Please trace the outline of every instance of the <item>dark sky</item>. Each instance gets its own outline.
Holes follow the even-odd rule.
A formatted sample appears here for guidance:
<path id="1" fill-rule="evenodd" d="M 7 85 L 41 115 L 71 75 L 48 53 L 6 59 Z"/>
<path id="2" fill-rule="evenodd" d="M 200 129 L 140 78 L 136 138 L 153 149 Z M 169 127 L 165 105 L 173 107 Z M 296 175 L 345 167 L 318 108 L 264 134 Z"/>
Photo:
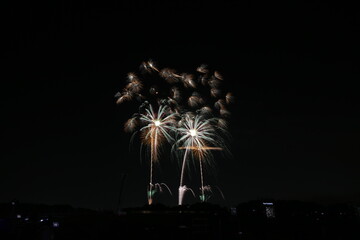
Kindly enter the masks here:
<path id="1" fill-rule="evenodd" d="M 122 198 L 122 207 L 141 206 L 146 202 L 146 188 L 148 177 L 148 164 L 139 160 L 139 146 L 135 144 L 129 152 L 130 135 L 123 132 L 123 122 L 136 110 L 115 104 L 114 94 L 124 86 L 126 73 L 138 70 L 140 63 L 151 58 L 161 66 L 174 68 L 181 72 L 194 72 L 197 66 L 204 63 L 221 72 L 237 97 L 230 125 L 232 158 L 217 158 L 216 175 L 207 176 L 208 181 L 220 187 L 226 198 L 222 201 L 216 191 L 212 201 L 229 207 L 247 200 L 265 198 L 306 200 L 326 202 L 341 201 L 360 201 L 359 98 L 360 14 L 358 8 L 346 4 L 334 5 L 329 3 L 296 1 L 274 4 L 269 1 L 150 1 L 128 0 L 92 3 L 69 1 L 38 1 L 22 4 L 14 2 L 2 8 L 2 32 L 1 131 L 0 203 L 15 198 L 24 202 L 55 204 L 70 204 L 77 207 L 116 209 L 122 173 L 126 175 Z M 157 169 L 159 180 L 167 183 L 175 195 L 171 198 L 165 192 L 156 201 L 171 205 L 176 205 L 179 170 L 178 165 L 165 160 Z M 198 192 L 198 176 L 194 174 L 190 185 Z M 188 196 L 189 203 L 195 200 Z"/>

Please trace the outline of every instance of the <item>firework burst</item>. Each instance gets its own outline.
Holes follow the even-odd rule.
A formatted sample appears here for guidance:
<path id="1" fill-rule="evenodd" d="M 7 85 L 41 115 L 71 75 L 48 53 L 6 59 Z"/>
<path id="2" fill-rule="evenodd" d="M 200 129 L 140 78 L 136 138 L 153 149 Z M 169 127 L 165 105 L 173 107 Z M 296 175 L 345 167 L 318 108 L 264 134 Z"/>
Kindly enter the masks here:
<path id="1" fill-rule="evenodd" d="M 200 193 L 200 201 L 206 201 L 212 192 L 209 185 L 204 186 L 204 164 L 210 165 L 213 159 L 212 150 L 228 150 L 223 137 L 228 136 L 227 129 L 227 119 L 231 115 L 227 106 L 234 102 L 234 95 L 223 90 L 224 77 L 217 71 L 212 71 L 204 64 L 198 67 L 195 74 L 189 73 L 179 73 L 173 68 L 161 68 L 152 60 L 141 62 L 139 74 L 132 72 L 127 75 L 127 82 L 124 88 L 115 95 L 117 105 L 130 101 L 139 101 L 139 110 L 125 122 L 124 130 L 127 132 L 140 133 L 141 139 L 141 148 L 146 145 L 150 156 L 150 179 L 147 193 L 149 205 L 153 202 L 153 195 L 157 192 L 162 192 L 164 187 L 171 192 L 165 183 L 153 183 L 153 164 L 159 161 L 159 151 L 163 144 L 167 142 L 173 145 L 172 150 L 180 157 L 181 167 L 179 194 L 179 205 L 183 202 L 184 193 L 190 190 L 195 197 L 192 189 L 184 185 L 184 173 L 190 158 L 199 163 L 201 184 Z M 173 138 L 174 133 L 177 139 Z"/>
<path id="2" fill-rule="evenodd" d="M 158 163 L 159 157 L 159 150 L 165 142 L 172 142 L 173 140 L 172 133 L 174 132 L 175 118 L 177 112 L 176 107 L 178 102 L 163 94 L 157 86 L 158 82 L 144 80 L 144 74 L 136 75 L 138 74 L 132 72 L 127 75 L 127 82 L 123 90 L 115 95 L 117 98 L 117 104 L 121 104 L 125 102 L 135 100 L 139 102 L 138 112 L 133 114 L 124 124 L 124 131 L 126 132 L 133 133 L 132 140 L 137 133 L 140 133 L 141 141 L 140 152 L 142 152 L 143 146 L 146 146 L 149 154 L 150 162 L 150 171 L 149 182 L 147 190 L 148 205 L 153 203 L 153 197 L 156 192 L 162 192 L 164 188 L 171 192 L 165 183 L 154 183 L 154 176 L 153 172 L 154 164 Z M 140 67 L 143 73 L 150 74 L 156 74 L 160 71 L 156 67 L 154 62 L 148 61 L 143 63 Z"/>
<path id="3" fill-rule="evenodd" d="M 142 144 L 148 145 L 150 148 L 150 178 L 148 190 L 148 203 L 152 204 L 153 200 L 153 196 L 157 189 L 153 187 L 158 185 L 158 189 L 162 191 L 159 187 L 160 185 L 153 184 L 153 164 L 158 161 L 159 148 L 163 143 L 164 141 L 171 142 L 173 139 L 170 133 L 174 131 L 174 126 L 175 120 L 175 113 L 169 113 L 168 107 L 160 105 L 157 112 L 154 111 L 152 105 L 149 105 L 149 107 L 145 109 L 146 114 L 140 114 L 140 120 L 144 125 L 140 130 L 142 137 Z"/>
<path id="4" fill-rule="evenodd" d="M 218 136 L 216 133 L 216 129 L 213 124 L 214 119 L 204 119 L 203 115 L 198 115 L 192 116 L 187 114 L 184 119 L 179 123 L 181 124 L 177 129 L 177 131 L 180 136 L 175 145 L 180 150 L 184 150 L 182 161 L 181 173 L 180 178 L 178 205 L 182 205 L 185 192 L 189 189 L 183 184 L 184 178 L 184 173 L 186 166 L 188 162 L 189 155 L 193 160 L 197 159 L 199 163 L 200 173 L 201 190 L 200 199 L 201 201 L 205 201 L 207 198 L 205 194 L 209 188 L 209 186 L 204 186 L 203 165 L 207 163 L 207 164 L 211 164 L 212 156 L 211 150 L 222 150 L 222 147 L 219 145 L 223 142 L 218 140 Z"/>

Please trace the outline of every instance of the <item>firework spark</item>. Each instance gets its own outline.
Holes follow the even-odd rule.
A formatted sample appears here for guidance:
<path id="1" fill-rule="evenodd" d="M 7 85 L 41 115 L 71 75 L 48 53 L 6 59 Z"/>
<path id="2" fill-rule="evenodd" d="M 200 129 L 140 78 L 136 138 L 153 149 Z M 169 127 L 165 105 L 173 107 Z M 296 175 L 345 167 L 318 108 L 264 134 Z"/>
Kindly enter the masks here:
<path id="1" fill-rule="evenodd" d="M 134 132 L 136 128 L 139 124 L 139 121 L 138 116 L 139 115 L 135 114 L 136 115 L 127 120 L 125 124 L 124 125 L 124 131 L 127 132 Z"/>
<path id="2" fill-rule="evenodd" d="M 204 73 L 208 73 L 209 70 L 208 69 L 207 65 L 203 64 L 201 65 L 197 68 L 197 70 L 198 72 L 206 74 Z"/>

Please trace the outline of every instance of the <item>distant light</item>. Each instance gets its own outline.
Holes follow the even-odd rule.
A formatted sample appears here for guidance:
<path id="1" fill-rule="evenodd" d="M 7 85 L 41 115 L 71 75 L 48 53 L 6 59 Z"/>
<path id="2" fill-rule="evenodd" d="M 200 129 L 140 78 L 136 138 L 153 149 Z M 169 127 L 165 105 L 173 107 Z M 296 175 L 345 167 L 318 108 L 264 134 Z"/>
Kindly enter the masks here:
<path id="1" fill-rule="evenodd" d="M 45 219 L 40 219 L 40 222 L 43 222 L 44 220 Z"/>
<path id="2" fill-rule="evenodd" d="M 275 214 L 274 207 L 270 205 L 271 206 L 266 206 L 265 209 L 265 213 L 267 218 L 275 218 Z"/>
<path id="3" fill-rule="evenodd" d="M 54 228 L 58 228 L 59 226 L 59 222 L 53 222 L 53 224 L 52 224 Z"/>
<path id="4" fill-rule="evenodd" d="M 156 127 L 157 125 L 157 127 L 161 125 L 161 122 L 159 120 L 155 120 L 154 123 Z"/>
<path id="5" fill-rule="evenodd" d="M 237 209 L 235 207 L 231 207 L 230 209 L 231 215 L 235 216 L 236 214 L 237 216 Z"/>
<path id="6" fill-rule="evenodd" d="M 196 129 L 190 129 L 189 131 L 191 136 L 193 137 L 197 135 L 197 133 Z"/>
<path id="7" fill-rule="evenodd" d="M 21 218 L 21 214 L 17 214 L 16 216 L 19 220 Z"/>
<path id="8" fill-rule="evenodd" d="M 23 220 L 28 221 L 29 221 L 29 218 L 27 217 Z"/>
<path id="9" fill-rule="evenodd" d="M 17 205 L 16 204 L 14 201 L 10 203 L 13 205 Z"/>
<path id="10" fill-rule="evenodd" d="M 273 203 L 271 202 L 263 202 L 263 205 L 273 205 Z"/>

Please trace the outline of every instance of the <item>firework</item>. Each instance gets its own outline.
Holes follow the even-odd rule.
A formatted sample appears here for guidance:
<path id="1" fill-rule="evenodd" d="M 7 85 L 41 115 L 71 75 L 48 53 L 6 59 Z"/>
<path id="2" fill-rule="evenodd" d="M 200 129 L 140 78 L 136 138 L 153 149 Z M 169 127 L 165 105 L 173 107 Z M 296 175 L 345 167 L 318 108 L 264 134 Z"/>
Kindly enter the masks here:
<path id="1" fill-rule="evenodd" d="M 163 143 L 173 141 L 172 134 L 175 121 L 175 116 L 177 113 L 177 101 L 163 94 L 157 86 L 158 82 L 152 81 L 147 81 L 145 77 L 151 76 L 162 73 L 163 76 L 169 78 L 171 74 L 180 79 L 180 76 L 175 74 L 172 70 L 159 71 L 154 62 L 150 60 L 142 63 L 140 67 L 142 71 L 139 75 L 132 72 L 127 74 L 127 82 L 123 90 L 115 95 L 117 98 L 116 104 L 121 104 L 125 102 L 135 100 L 140 103 L 138 113 L 135 114 L 124 123 L 124 132 L 134 133 L 131 139 L 139 132 L 141 137 L 141 141 L 140 152 L 142 152 L 143 146 L 146 146 L 148 150 L 150 160 L 149 183 L 147 190 L 147 194 L 148 204 L 152 204 L 154 194 L 157 192 L 162 192 L 164 188 L 171 192 L 165 183 L 154 183 L 153 178 L 153 170 L 154 164 L 158 162 L 159 156 L 159 148 L 162 147 Z"/>
<path id="2" fill-rule="evenodd" d="M 136 128 L 139 124 L 138 114 L 134 114 L 134 116 L 127 120 L 125 124 L 124 125 L 124 131 L 127 132 L 134 132 Z"/>
<path id="3" fill-rule="evenodd" d="M 145 109 L 146 113 L 140 115 L 140 119 L 144 125 L 140 130 L 142 136 L 142 140 L 143 144 L 150 146 L 150 178 L 148 192 L 148 203 L 152 205 L 153 196 L 156 191 L 154 187 L 153 180 L 153 164 L 158 161 L 158 150 L 161 145 L 164 141 L 171 142 L 173 139 L 170 132 L 174 131 L 173 127 L 175 119 L 174 120 L 175 114 L 173 113 L 169 113 L 167 106 L 160 106 L 157 112 L 154 111 L 152 105 L 149 105 L 149 107 Z"/>
<path id="4" fill-rule="evenodd" d="M 201 65 L 197 68 L 197 70 L 198 72 L 206 74 L 204 73 L 208 73 L 209 70 L 208 69 L 207 65 L 203 64 Z"/>
<path id="5" fill-rule="evenodd" d="M 192 108 L 197 108 L 202 105 L 203 105 L 204 101 L 197 92 L 193 92 L 191 96 L 188 99 L 188 105 Z"/>
<path id="6" fill-rule="evenodd" d="M 229 92 L 228 94 L 227 92 L 225 99 L 226 99 L 226 103 L 229 104 L 234 102 L 234 98 L 233 94 Z"/>
<path id="7" fill-rule="evenodd" d="M 173 84 L 178 82 L 180 77 L 182 76 L 177 75 L 174 69 L 165 68 L 160 71 L 160 76 L 164 78 L 168 83 Z"/>
<path id="8" fill-rule="evenodd" d="M 184 173 L 190 159 L 197 160 L 194 162 L 199 162 L 201 186 L 200 200 L 205 201 L 209 198 L 207 194 L 212 194 L 211 186 L 204 184 L 204 164 L 211 164 L 213 157 L 211 151 L 222 151 L 228 149 L 222 136 L 228 136 L 227 129 L 227 119 L 230 115 L 228 105 L 234 102 L 234 95 L 223 90 L 224 77 L 217 71 L 211 71 L 206 64 L 200 65 L 196 70 L 196 74 L 188 73 L 178 73 L 174 68 L 159 68 L 153 60 L 141 62 L 139 74 L 132 72 L 127 75 L 127 82 L 123 90 L 115 95 L 117 104 L 135 100 L 139 103 L 139 111 L 125 122 L 124 128 L 125 132 L 141 133 L 141 150 L 143 145 L 148 147 L 150 158 L 150 179 L 147 193 L 149 205 L 153 202 L 153 195 L 157 192 L 162 192 L 164 187 L 171 193 L 170 189 L 163 183 L 153 183 L 153 164 L 159 161 L 159 150 L 165 142 L 173 144 L 173 149 L 177 156 L 181 156 L 181 170 L 179 192 L 179 204 L 182 204 L 185 192 L 190 191 L 195 195 L 192 189 L 184 185 Z M 173 135 L 177 136 L 175 141 Z"/>
<path id="9" fill-rule="evenodd" d="M 171 131 L 174 131 L 175 115 L 174 113 L 169 113 L 168 107 L 160 105 L 157 112 L 154 111 L 152 105 L 149 105 L 149 107 L 145 109 L 146 113 L 140 115 L 140 119 L 144 125 L 140 130 L 142 133 L 142 138 L 144 143 L 151 146 L 151 158 L 157 162 L 158 154 L 157 150 L 164 140 L 164 139 L 170 142 L 174 139 L 172 137 L 170 134 Z"/>
<path id="10" fill-rule="evenodd" d="M 212 155 L 210 150 L 223 150 L 219 146 L 221 142 L 217 139 L 218 137 L 212 123 L 214 121 L 211 119 L 205 119 L 200 115 L 196 115 L 193 117 L 190 115 L 186 115 L 185 118 L 181 122 L 181 126 L 176 130 L 180 136 L 176 143 L 179 150 L 184 150 L 180 179 L 178 204 L 182 205 L 185 192 L 190 189 L 183 185 L 185 168 L 187 164 L 189 155 L 194 159 L 198 160 L 200 169 L 201 193 L 200 197 L 201 201 L 205 201 L 206 199 L 205 193 L 207 188 L 204 186 L 203 165 L 204 163 L 208 163 L 212 159 Z"/>

